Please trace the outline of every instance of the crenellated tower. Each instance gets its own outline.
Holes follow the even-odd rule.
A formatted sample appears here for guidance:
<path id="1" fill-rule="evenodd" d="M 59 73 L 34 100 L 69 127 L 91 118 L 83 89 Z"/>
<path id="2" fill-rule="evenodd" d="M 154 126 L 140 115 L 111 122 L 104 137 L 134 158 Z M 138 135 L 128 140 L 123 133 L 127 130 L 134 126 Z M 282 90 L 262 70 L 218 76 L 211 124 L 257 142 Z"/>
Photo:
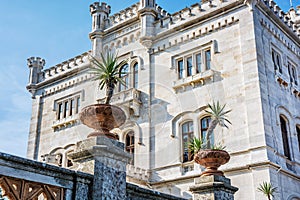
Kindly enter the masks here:
<path id="1" fill-rule="evenodd" d="M 90 11 L 92 18 L 92 31 L 89 35 L 90 38 L 92 42 L 92 54 L 97 57 L 98 56 L 99 56 L 102 51 L 103 44 L 102 46 L 102 44 L 103 32 L 105 28 L 105 25 L 111 11 L 111 7 L 105 3 L 104 2 L 100 3 L 98 2 L 94 2 L 94 3 L 90 5 Z"/>
<path id="2" fill-rule="evenodd" d="M 29 77 L 29 81 L 27 87 L 27 88 L 32 94 L 33 99 L 35 95 L 35 86 L 40 80 L 40 75 L 42 71 L 44 66 L 45 66 L 45 60 L 39 57 L 31 57 L 27 59 L 27 64 L 29 68 L 30 72 Z"/>
<path id="3" fill-rule="evenodd" d="M 155 32 L 154 23 L 158 15 L 158 13 L 156 9 L 155 10 L 156 5 L 156 1 L 154 0 L 140 0 L 140 8 L 139 13 L 141 20 L 141 24 L 142 30 L 140 42 L 146 47 L 149 48 L 152 46 L 152 37 L 155 36 Z"/>

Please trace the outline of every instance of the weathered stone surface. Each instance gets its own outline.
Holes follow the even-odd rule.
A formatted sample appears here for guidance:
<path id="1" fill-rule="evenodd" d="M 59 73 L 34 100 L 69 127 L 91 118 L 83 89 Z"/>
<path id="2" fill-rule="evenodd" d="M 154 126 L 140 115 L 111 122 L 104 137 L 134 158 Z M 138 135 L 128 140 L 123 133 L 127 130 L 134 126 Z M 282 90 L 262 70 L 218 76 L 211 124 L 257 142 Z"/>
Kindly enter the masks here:
<path id="1" fill-rule="evenodd" d="M 193 200 L 234 200 L 234 193 L 239 189 L 237 188 L 232 186 L 229 179 L 223 176 L 218 176 L 212 175 L 214 176 L 205 176 L 198 178 L 197 177 L 194 181 L 195 183 L 196 184 L 190 187 L 190 191 L 192 191 L 193 195 Z"/>
<path id="2" fill-rule="evenodd" d="M 126 183 L 126 172 L 117 170 L 109 167 L 101 162 L 95 161 L 95 175 L 93 176 L 89 174 L 74 171 L 39 162 L 18 157 L 0 152 L 0 187 L 1 185 L 1 178 L 5 177 L 32 182 L 38 185 L 51 185 L 56 187 L 54 188 L 64 188 L 65 200 L 74 200 L 111 199 L 122 200 L 126 199 L 131 200 L 180 200 L 183 199 L 140 187 L 132 184 Z M 121 193 L 116 193 L 117 191 Z"/>

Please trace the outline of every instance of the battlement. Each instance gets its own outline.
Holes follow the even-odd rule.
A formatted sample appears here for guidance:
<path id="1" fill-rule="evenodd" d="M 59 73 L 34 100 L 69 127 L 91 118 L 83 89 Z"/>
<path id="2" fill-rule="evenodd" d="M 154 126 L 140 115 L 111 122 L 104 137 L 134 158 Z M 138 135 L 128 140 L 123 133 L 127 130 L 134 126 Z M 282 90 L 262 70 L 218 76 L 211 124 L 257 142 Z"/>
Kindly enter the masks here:
<path id="1" fill-rule="evenodd" d="M 45 60 L 39 57 L 31 57 L 27 59 L 27 63 L 28 67 L 32 67 L 34 66 L 43 68 L 45 65 Z"/>
<path id="2" fill-rule="evenodd" d="M 78 66 L 84 63 L 88 63 L 88 57 L 90 52 L 86 52 L 82 54 L 68 60 L 58 64 L 54 66 L 47 69 L 43 70 L 42 75 L 43 76 L 42 80 L 45 81 L 63 74 L 68 72 L 76 68 L 78 68 Z"/>
<path id="3" fill-rule="evenodd" d="M 231 4 L 234 4 L 238 2 L 237 0 L 219 1 L 221 0 L 212 0 L 210 1 L 202 1 L 202 3 L 196 3 L 188 7 L 186 7 L 172 14 L 167 13 L 162 10 L 158 7 L 157 10 L 163 13 L 160 19 L 159 19 L 155 22 L 156 32 L 158 34 L 165 31 L 182 25 L 189 21 L 198 19 L 202 17 L 205 18 L 216 10 L 223 9 Z"/>
<path id="4" fill-rule="evenodd" d="M 121 12 L 116 13 L 105 20 L 105 29 L 115 26 L 128 20 L 138 16 L 138 12 L 140 4 L 141 3 L 137 3 L 125 9 L 120 11 Z"/>
<path id="5" fill-rule="evenodd" d="M 90 10 L 91 14 L 93 14 L 97 12 L 105 12 L 106 14 L 110 14 L 111 12 L 111 7 L 105 3 L 103 1 L 100 5 L 100 2 L 94 2 L 94 3 L 90 5 Z"/>
<path id="6" fill-rule="evenodd" d="M 299 39 L 300 37 L 300 27 L 296 25 L 294 21 L 292 20 L 290 15 L 288 14 L 290 13 L 286 13 L 272 0 L 263 0 L 262 3 L 263 1 L 265 5 L 270 8 L 270 9 L 278 18 L 279 19 L 289 27 L 298 37 Z"/>

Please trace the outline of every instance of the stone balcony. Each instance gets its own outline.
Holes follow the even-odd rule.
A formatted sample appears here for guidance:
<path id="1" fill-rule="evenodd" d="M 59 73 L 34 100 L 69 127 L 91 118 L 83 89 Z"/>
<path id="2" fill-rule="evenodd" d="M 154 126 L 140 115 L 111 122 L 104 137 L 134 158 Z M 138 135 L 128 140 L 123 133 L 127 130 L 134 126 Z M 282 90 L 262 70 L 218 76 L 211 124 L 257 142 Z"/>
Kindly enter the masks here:
<path id="1" fill-rule="evenodd" d="M 142 103 L 141 102 L 141 91 L 140 91 L 135 88 L 131 88 L 120 92 L 114 93 L 114 94 L 111 100 L 111 104 L 115 105 L 128 107 L 132 112 L 133 110 L 132 114 L 136 117 L 138 117 L 140 114 L 140 107 Z M 106 98 L 102 98 L 97 100 L 98 103 L 104 103 L 105 99 Z"/>

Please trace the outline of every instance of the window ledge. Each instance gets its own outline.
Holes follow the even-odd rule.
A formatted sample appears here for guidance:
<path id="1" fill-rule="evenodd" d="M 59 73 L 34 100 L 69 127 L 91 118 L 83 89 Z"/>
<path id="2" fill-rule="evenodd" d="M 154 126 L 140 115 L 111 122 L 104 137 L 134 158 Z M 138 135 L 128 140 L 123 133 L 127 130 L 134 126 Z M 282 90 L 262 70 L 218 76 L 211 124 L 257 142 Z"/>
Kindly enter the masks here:
<path id="1" fill-rule="evenodd" d="M 69 116 L 65 118 L 58 120 L 54 121 L 52 127 L 54 129 L 59 129 L 74 125 L 75 124 L 80 120 L 78 120 L 79 118 L 79 114 L 74 114 L 76 115 Z"/>
<path id="2" fill-rule="evenodd" d="M 300 98 L 300 87 L 294 83 L 292 81 L 291 86 L 291 90 L 292 92 L 295 96 Z"/>
<path id="3" fill-rule="evenodd" d="M 277 70 L 275 72 L 275 78 L 278 83 L 283 86 L 286 87 L 289 85 L 288 80 L 288 78 L 286 77 L 281 73 Z"/>
<path id="4" fill-rule="evenodd" d="M 210 70 L 205 71 L 188 77 L 180 79 L 176 81 L 174 81 L 173 89 L 177 92 L 180 89 L 186 90 L 184 89 L 188 86 L 194 87 L 193 88 L 199 85 L 205 85 L 206 81 L 211 80 L 212 82 L 214 77 L 215 71 L 210 69 Z"/>

